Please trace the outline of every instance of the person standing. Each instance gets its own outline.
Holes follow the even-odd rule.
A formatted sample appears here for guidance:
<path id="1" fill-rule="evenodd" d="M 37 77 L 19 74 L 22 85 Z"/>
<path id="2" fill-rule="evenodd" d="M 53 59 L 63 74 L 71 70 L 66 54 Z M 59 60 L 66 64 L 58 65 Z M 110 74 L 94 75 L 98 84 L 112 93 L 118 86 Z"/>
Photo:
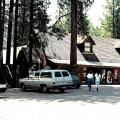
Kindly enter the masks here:
<path id="1" fill-rule="evenodd" d="M 93 79 L 93 74 L 90 72 L 92 71 L 90 71 L 87 76 L 87 79 L 89 91 L 91 90 L 91 86 Z"/>
<path id="2" fill-rule="evenodd" d="M 101 75 L 97 73 L 95 75 L 95 81 L 96 89 L 98 92 L 98 89 L 100 82 Z"/>
<path id="3" fill-rule="evenodd" d="M 30 76 L 31 72 L 32 74 L 32 69 L 30 68 L 29 67 L 28 76 L 29 78 Z"/>

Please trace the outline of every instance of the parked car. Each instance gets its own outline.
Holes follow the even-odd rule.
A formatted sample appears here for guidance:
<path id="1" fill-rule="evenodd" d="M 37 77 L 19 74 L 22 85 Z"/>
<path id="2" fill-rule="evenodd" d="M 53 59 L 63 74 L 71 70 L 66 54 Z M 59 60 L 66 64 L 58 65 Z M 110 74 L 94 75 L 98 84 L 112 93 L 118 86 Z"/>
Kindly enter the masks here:
<path id="1" fill-rule="evenodd" d="M 51 89 L 55 90 L 56 89 L 60 91 L 60 92 L 64 92 L 67 86 L 73 86 L 73 82 L 72 82 L 73 80 L 70 74 L 67 70 L 37 70 L 39 71 L 35 71 L 31 72 L 28 78 L 24 78 L 19 80 L 19 85 L 22 90 L 23 91 L 27 89 L 40 89 L 44 92 L 48 92 Z"/>
<path id="2" fill-rule="evenodd" d="M 5 92 L 7 89 L 7 84 L 1 84 L 0 82 L 0 92 Z"/>
<path id="3" fill-rule="evenodd" d="M 76 87 L 78 90 L 81 85 L 81 80 L 75 75 L 71 75 L 71 76 L 73 80 L 73 87 Z"/>
<path id="4" fill-rule="evenodd" d="M 4 76 L 0 74 L 0 92 L 5 92 L 7 89 L 7 85 L 6 80 L 2 77 Z"/>

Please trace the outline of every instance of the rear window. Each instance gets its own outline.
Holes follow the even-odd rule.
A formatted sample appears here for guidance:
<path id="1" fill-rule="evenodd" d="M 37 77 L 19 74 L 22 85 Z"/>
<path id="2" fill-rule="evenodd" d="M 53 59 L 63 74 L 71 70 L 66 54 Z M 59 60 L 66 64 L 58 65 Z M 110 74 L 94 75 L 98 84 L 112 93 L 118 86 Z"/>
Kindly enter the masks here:
<path id="1" fill-rule="evenodd" d="M 59 72 L 55 72 L 55 77 L 61 77 L 61 73 Z"/>
<path id="2" fill-rule="evenodd" d="M 69 76 L 68 72 L 64 71 L 63 70 L 62 74 L 64 77 L 68 77 Z"/>
<path id="3" fill-rule="evenodd" d="M 52 79 L 52 73 L 50 72 L 42 72 L 41 75 L 41 77 L 51 77 Z"/>

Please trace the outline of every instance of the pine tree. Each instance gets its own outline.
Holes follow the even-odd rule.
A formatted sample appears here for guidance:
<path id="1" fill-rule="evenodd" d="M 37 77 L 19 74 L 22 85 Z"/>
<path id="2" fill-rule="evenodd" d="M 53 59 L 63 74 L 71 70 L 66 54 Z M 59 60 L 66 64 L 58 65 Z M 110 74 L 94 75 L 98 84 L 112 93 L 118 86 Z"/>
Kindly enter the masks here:
<path id="1" fill-rule="evenodd" d="M 120 38 L 120 13 L 119 15 L 120 11 L 120 7 L 119 9 L 120 1 L 120 0 L 111 0 L 113 1 L 109 0 L 106 0 L 106 5 L 104 7 L 105 11 L 104 16 L 104 18 L 100 20 L 101 22 L 101 36 L 103 37 L 116 38 Z"/>

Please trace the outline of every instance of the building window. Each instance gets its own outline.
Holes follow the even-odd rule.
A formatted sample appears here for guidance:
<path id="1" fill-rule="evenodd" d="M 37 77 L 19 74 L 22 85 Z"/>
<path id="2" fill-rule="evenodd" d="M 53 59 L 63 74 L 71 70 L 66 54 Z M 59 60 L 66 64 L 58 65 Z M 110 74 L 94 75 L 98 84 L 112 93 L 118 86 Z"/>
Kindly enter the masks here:
<path id="1" fill-rule="evenodd" d="M 91 50 L 90 51 L 91 45 L 89 42 L 85 42 L 85 47 L 84 52 L 90 52 Z"/>

